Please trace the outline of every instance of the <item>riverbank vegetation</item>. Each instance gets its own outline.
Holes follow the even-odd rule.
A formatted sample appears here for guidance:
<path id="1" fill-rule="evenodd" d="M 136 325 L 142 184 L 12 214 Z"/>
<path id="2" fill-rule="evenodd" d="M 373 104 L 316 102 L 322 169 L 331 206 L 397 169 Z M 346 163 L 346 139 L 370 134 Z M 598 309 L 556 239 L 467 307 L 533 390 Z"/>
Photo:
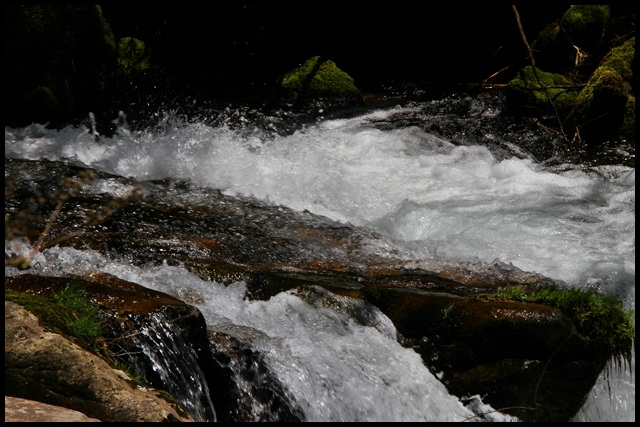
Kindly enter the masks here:
<path id="1" fill-rule="evenodd" d="M 615 297 L 578 289 L 543 289 L 531 291 L 527 291 L 518 286 L 505 288 L 491 295 L 478 298 L 486 300 L 496 300 L 519 301 L 545 304 L 556 307 L 571 318 L 580 332 L 591 339 L 604 344 L 611 352 L 617 360 L 631 363 L 632 343 L 635 337 L 635 317 L 633 312 L 625 309 L 621 300 Z"/>

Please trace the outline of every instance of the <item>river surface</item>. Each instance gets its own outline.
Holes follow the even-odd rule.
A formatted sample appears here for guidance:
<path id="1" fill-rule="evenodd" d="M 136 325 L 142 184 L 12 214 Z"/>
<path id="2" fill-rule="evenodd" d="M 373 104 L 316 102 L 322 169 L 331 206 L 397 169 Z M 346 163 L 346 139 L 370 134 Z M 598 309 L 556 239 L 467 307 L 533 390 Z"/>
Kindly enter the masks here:
<path id="1" fill-rule="evenodd" d="M 563 286 L 593 289 L 622 298 L 627 309 L 635 310 L 635 169 L 626 161 L 597 164 L 581 161 L 551 131 L 534 123 L 522 123 L 503 115 L 500 103 L 480 96 L 459 95 L 439 100 L 390 103 L 373 108 L 303 120 L 285 112 L 266 114 L 251 109 L 231 108 L 190 117 L 178 111 L 158 111 L 154 127 L 130 130 L 124 115 L 113 119 L 119 130 L 112 136 L 101 136 L 91 120 L 84 126 L 52 130 L 38 123 L 21 129 L 5 128 L 5 158 L 52 161 L 70 163 L 138 181 L 177 180 L 239 198 L 252 198 L 299 212 L 308 211 L 348 226 L 367 227 L 382 237 L 367 250 L 388 254 L 392 245 L 396 256 L 413 262 L 441 260 L 448 262 L 502 263 L 552 278 Z M 210 324 L 228 322 L 254 328 L 270 338 L 258 342 L 276 373 L 310 421 L 462 421 L 475 415 L 431 374 L 414 351 L 398 345 L 393 324 L 380 312 L 371 313 L 369 326 L 353 322 L 345 312 L 331 307 L 355 304 L 337 295 L 323 294 L 321 300 L 340 300 L 340 304 L 310 303 L 289 290 L 264 301 L 245 300 L 246 284 L 240 281 L 229 286 L 205 281 L 180 266 L 160 265 L 139 266 L 92 251 L 53 247 L 38 255 L 35 272 L 54 274 L 99 270 L 180 297 L 199 294 L 196 304 Z M 607 376 L 604 372 L 575 421 L 635 421 L 635 368 L 611 366 Z M 107 178 L 93 181 L 92 192 L 121 196 L 131 189 Z M 496 411 L 491 421 L 511 421 L 510 417 Z M 6 251 L 17 251 L 20 242 L 6 242 Z M 20 274 L 7 266 L 5 274 Z"/>

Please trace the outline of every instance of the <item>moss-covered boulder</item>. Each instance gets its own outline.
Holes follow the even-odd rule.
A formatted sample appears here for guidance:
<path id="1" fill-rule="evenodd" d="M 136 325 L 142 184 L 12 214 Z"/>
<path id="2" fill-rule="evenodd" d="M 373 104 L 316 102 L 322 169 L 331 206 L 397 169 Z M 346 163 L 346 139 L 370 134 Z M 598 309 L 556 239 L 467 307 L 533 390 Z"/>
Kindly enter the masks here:
<path id="1" fill-rule="evenodd" d="M 555 114 L 556 109 L 561 116 L 565 116 L 572 108 L 579 89 L 574 87 L 566 77 L 561 74 L 546 72 L 536 68 L 535 73 L 533 67 L 527 66 L 518 72 L 515 78 L 508 83 L 506 88 L 507 104 L 510 109 L 520 114 L 528 114 L 537 116 Z"/>
<path id="2" fill-rule="evenodd" d="M 333 108 L 342 106 L 357 105 L 363 105 L 363 100 L 359 90 L 356 86 L 353 78 L 341 69 L 331 60 L 318 56 L 314 56 L 297 68 L 289 72 L 280 79 L 277 100 L 278 104 L 290 106 L 303 109 L 314 106 L 319 109 Z"/>
<path id="3" fill-rule="evenodd" d="M 575 103 L 567 119 L 567 126 L 578 130 L 582 140 L 591 145 L 595 145 L 605 142 L 618 142 L 623 139 L 628 143 L 635 144 L 635 98 L 633 90 L 633 63 L 635 56 L 635 36 L 621 45 L 612 49 L 603 59 L 575 100 Z"/>
<path id="4" fill-rule="evenodd" d="M 577 66 L 581 65 L 583 60 L 598 58 L 599 53 L 608 41 L 608 30 L 611 20 L 611 13 L 608 5 L 573 5 L 557 20 L 546 25 L 532 43 L 538 66 L 550 71 L 562 73 L 567 73 Z"/>
<path id="5" fill-rule="evenodd" d="M 583 50 L 587 52 L 595 52 L 600 48 L 600 44 L 605 40 L 605 33 L 611 17 L 610 9 L 608 5 L 572 5 L 565 13 L 560 20 L 560 24 L 568 36 L 572 43 L 578 46 Z"/>

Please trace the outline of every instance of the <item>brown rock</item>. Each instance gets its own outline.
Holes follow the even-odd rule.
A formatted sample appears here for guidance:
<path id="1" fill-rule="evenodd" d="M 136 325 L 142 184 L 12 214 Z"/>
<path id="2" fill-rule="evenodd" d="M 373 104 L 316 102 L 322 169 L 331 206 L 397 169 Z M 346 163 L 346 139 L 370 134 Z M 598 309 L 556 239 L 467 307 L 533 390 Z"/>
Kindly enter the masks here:
<path id="1" fill-rule="evenodd" d="M 482 396 L 485 403 L 527 422 L 567 421 L 575 415 L 606 365 L 610 355 L 597 343 L 579 333 L 572 320 L 559 310 L 547 305 L 512 301 L 482 301 L 469 297 L 407 289 L 379 288 L 364 293 L 393 321 L 405 344 L 414 348 L 422 357 L 426 365 L 446 385 L 449 392 L 460 397 L 477 394 Z"/>
<path id="2" fill-rule="evenodd" d="M 97 419 L 88 417 L 84 414 L 80 412 L 62 407 L 31 400 L 7 396 L 5 396 L 5 422 L 101 422 Z"/>
<path id="3" fill-rule="evenodd" d="M 112 369 L 103 359 L 85 350 L 60 335 L 45 331 L 40 325 L 37 318 L 19 305 L 5 300 L 5 393 L 14 397 L 30 398 L 38 401 L 79 411 L 90 417 L 109 422 L 194 421 L 181 408 L 161 397 L 162 393 L 154 389 L 138 387 L 129 380 L 123 372 Z"/>

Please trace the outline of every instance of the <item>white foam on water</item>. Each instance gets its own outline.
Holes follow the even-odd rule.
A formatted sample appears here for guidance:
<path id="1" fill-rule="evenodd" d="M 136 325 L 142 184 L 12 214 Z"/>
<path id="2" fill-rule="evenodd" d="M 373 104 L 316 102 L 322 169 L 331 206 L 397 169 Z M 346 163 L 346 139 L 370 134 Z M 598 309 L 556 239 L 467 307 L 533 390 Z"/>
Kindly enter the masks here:
<path id="1" fill-rule="evenodd" d="M 280 293 L 266 301 L 250 301 L 245 299 L 246 283 L 239 282 L 226 286 L 213 282 L 204 281 L 185 269 L 167 265 L 140 267 L 106 258 L 94 251 L 54 247 L 36 255 L 32 273 L 50 275 L 103 272 L 180 298 L 201 309 L 209 325 L 228 322 L 257 329 L 269 336 L 256 344 L 256 349 L 264 353 L 271 368 L 303 410 L 307 421 L 461 421 L 474 418 L 475 414 L 464 406 L 458 398 L 449 394 L 443 384 L 428 371 L 417 353 L 400 345 L 396 338 L 396 332 L 390 320 L 376 309 L 369 325 L 355 323 L 347 313 L 327 307 L 311 305 L 293 291 Z M 341 299 L 344 305 L 362 303 L 319 290 L 330 298 Z M 5 268 L 5 275 L 20 274 L 14 268 Z M 502 414 L 503 419 L 515 420 L 515 418 Z"/>
<path id="2" fill-rule="evenodd" d="M 174 178 L 221 190 L 224 194 L 252 196 L 300 211 L 306 210 L 341 222 L 368 227 L 407 244 L 406 258 L 431 256 L 449 260 L 504 262 L 525 271 L 536 272 L 576 287 L 593 288 L 624 298 L 626 306 L 635 311 L 635 169 L 622 166 L 610 166 L 587 170 L 575 167 L 553 170 L 528 158 L 497 159 L 485 146 L 457 146 L 416 127 L 387 130 L 377 129 L 370 121 L 384 119 L 407 109 L 393 108 L 351 118 L 321 121 L 285 136 L 233 130 L 226 126 L 214 127 L 201 123 L 179 123 L 160 131 L 120 132 L 113 137 L 96 140 L 89 128 L 49 130 L 37 124 L 23 129 L 5 128 L 5 158 L 67 160 L 115 174 L 140 180 Z M 211 310 L 222 317 L 226 306 L 239 307 L 239 292 L 232 287 L 219 292 Z M 617 383 L 615 395 L 624 400 L 635 399 L 635 378 L 631 381 Z M 270 311 L 291 309 L 296 297 L 287 293 L 269 305 Z M 94 184 L 93 191 L 119 194 L 128 190 L 105 180 Z M 266 309 L 257 303 L 246 305 L 233 314 Z M 601 420 L 629 417 L 600 409 Z M 365 331 L 349 331 L 353 337 L 366 335 Z M 593 389 L 598 397 L 604 392 Z"/>
<path id="3" fill-rule="evenodd" d="M 414 127 L 381 131 L 368 124 L 368 118 L 380 118 L 398 111 L 392 109 L 354 118 L 320 122 L 287 136 L 267 137 L 257 133 L 248 136 L 224 127 L 212 127 L 199 123 L 182 125 L 163 132 L 126 132 L 96 142 L 90 131 L 82 128 L 53 131 L 37 127 L 18 130 L 5 129 L 5 157 L 68 159 L 112 173 L 138 179 L 176 178 L 219 189 L 227 194 L 252 196 L 301 211 L 305 210 L 347 223 L 367 226 L 404 241 L 420 242 L 427 251 L 445 258 L 480 259 L 486 262 L 498 259 L 526 271 L 534 271 L 577 286 L 603 276 L 618 278 L 635 275 L 635 169 L 618 166 L 613 178 L 575 169 L 562 172 L 552 172 L 528 159 L 515 158 L 498 160 L 483 146 L 456 146 Z"/>

